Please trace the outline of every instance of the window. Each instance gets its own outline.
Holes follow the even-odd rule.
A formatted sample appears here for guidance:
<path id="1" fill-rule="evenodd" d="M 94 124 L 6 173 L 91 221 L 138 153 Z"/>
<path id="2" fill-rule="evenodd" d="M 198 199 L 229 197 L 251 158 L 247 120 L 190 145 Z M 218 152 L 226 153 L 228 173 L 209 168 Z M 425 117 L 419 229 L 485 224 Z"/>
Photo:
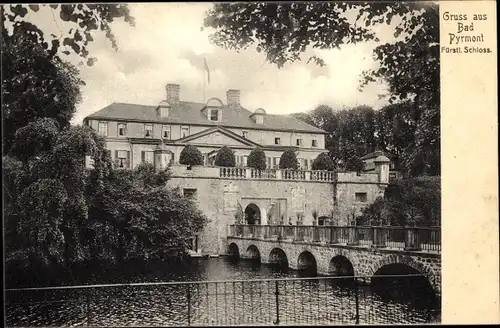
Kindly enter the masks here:
<path id="1" fill-rule="evenodd" d="M 183 138 L 189 136 L 189 127 L 187 126 L 182 126 L 181 129 L 181 138 Z"/>
<path id="2" fill-rule="evenodd" d="M 318 140 L 314 139 L 312 141 L 312 147 L 317 147 L 317 141 Z"/>
<path id="3" fill-rule="evenodd" d="M 259 124 L 263 124 L 263 115 L 256 115 L 256 123 Z"/>
<path id="4" fill-rule="evenodd" d="M 160 109 L 160 113 L 161 117 L 168 117 L 169 115 L 169 108 L 167 107 L 161 107 Z"/>
<path id="5" fill-rule="evenodd" d="M 302 139 L 296 139 L 296 145 L 298 146 L 302 146 Z"/>
<path id="6" fill-rule="evenodd" d="M 243 166 L 246 167 L 247 165 L 248 156 L 244 155 L 246 156 L 243 156 Z"/>
<path id="7" fill-rule="evenodd" d="M 279 137 L 275 137 L 275 144 L 278 145 L 280 144 L 280 138 Z"/>
<path id="8" fill-rule="evenodd" d="M 272 161 L 271 157 L 267 157 L 266 159 L 267 163 L 267 168 L 271 168 L 271 159 Z"/>
<path id="9" fill-rule="evenodd" d="M 107 122 L 99 122 L 98 127 L 98 134 L 102 136 L 107 136 L 108 134 L 108 127 Z"/>
<path id="10" fill-rule="evenodd" d="M 141 154 L 141 162 L 144 163 L 149 163 L 154 164 L 154 152 L 152 151 L 142 151 Z"/>
<path id="11" fill-rule="evenodd" d="M 129 162 L 128 160 L 129 156 L 129 152 L 125 150 L 118 150 L 120 151 L 116 151 L 116 162 L 119 168 L 125 168 L 129 167 Z"/>
<path id="12" fill-rule="evenodd" d="M 170 132 L 171 130 L 170 125 L 163 125 L 162 137 L 165 139 L 170 139 L 171 134 Z"/>
<path id="13" fill-rule="evenodd" d="M 356 202 L 366 202 L 367 200 L 367 193 L 355 193 L 355 198 Z"/>
<path id="14" fill-rule="evenodd" d="M 145 137 L 152 137 L 153 135 L 153 125 L 151 124 L 145 124 L 144 128 L 145 130 Z"/>
<path id="15" fill-rule="evenodd" d="M 190 198 L 194 198 L 196 195 L 196 193 L 197 189 L 188 188 L 184 188 L 183 191 L 183 195 L 186 197 Z"/>
<path id="16" fill-rule="evenodd" d="M 242 134 L 243 138 L 248 138 L 248 131 L 242 131 Z"/>
<path id="17" fill-rule="evenodd" d="M 211 121 L 219 121 L 219 111 L 216 109 L 211 109 L 210 118 Z"/>
<path id="18" fill-rule="evenodd" d="M 126 124 L 122 123 L 119 123 L 117 128 L 118 132 L 118 136 L 125 136 L 126 134 Z"/>
<path id="19" fill-rule="evenodd" d="M 279 162 L 280 158 L 278 157 L 274 157 L 273 160 L 273 168 L 279 168 Z"/>

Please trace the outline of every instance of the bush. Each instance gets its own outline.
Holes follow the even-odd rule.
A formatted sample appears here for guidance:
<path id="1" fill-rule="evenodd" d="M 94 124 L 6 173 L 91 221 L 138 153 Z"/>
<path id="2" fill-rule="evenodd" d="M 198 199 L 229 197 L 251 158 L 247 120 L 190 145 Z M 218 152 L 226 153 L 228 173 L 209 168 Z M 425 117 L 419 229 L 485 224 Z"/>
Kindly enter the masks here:
<path id="1" fill-rule="evenodd" d="M 322 153 L 317 156 L 317 157 L 313 162 L 312 166 L 312 170 L 326 170 L 330 171 L 334 170 L 334 164 L 332 160 L 327 153 Z"/>
<path id="2" fill-rule="evenodd" d="M 298 167 L 298 161 L 295 152 L 291 150 L 287 150 L 281 155 L 279 164 L 279 168 L 282 169 L 292 169 L 296 170 Z"/>
<path id="3" fill-rule="evenodd" d="M 181 152 L 179 160 L 179 163 L 185 165 L 203 165 L 203 156 L 201 152 L 194 146 L 190 145 L 187 145 Z"/>
<path id="4" fill-rule="evenodd" d="M 225 146 L 224 146 L 217 152 L 215 160 L 215 164 L 216 166 L 229 167 L 234 167 L 235 165 L 235 157 L 233 152 L 229 147 Z"/>
<path id="5" fill-rule="evenodd" d="M 364 169 L 364 162 L 357 156 L 351 156 L 346 162 L 345 167 L 345 171 L 349 171 L 360 172 Z"/>
<path id="6" fill-rule="evenodd" d="M 263 150 L 259 148 L 256 148 L 251 151 L 248 157 L 247 165 L 248 167 L 260 170 L 264 170 L 266 167 L 266 159 L 265 154 Z"/>

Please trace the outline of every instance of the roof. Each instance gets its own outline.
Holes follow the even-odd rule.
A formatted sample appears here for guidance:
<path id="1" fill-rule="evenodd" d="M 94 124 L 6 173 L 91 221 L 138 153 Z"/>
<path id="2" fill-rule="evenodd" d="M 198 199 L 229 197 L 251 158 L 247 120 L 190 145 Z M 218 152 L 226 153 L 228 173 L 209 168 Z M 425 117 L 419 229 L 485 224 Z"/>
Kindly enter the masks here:
<path id="1" fill-rule="evenodd" d="M 384 156 L 390 159 L 394 159 L 397 156 L 386 151 L 376 151 L 371 153 L 370 153 L 361 157 L 361 160 L 365 160 L 379 157 L 380 156 Z"/>
<path id="2" fill-rule="evenodd" d="M 257 124 L 249 117 L 254 113 L 238 105 L 227 105 L 220 107 L 223 110 L 221 122 L 215 122 L 209 121 L 201 111 L 206 105 L 202 103 L 180 101 L 171 106 L 169 117 L 162 118 L 157 116 L 156 110 L 157 106 L 152 106 L 124 103 L 113 103 L 94 113 L 86 117 L 84 120 L 91 119 L 116 120 L 146 122 L 198 125 L 207 126 L 219 126 L 233 128 L 243 128 L 265 130 L 293 131 L 298 132 L 319 133 L 323 134 L 327 132 L 298 119 L 291 115 L 277 115 L 269 114 L 265 115 L 264 124 Z"/>

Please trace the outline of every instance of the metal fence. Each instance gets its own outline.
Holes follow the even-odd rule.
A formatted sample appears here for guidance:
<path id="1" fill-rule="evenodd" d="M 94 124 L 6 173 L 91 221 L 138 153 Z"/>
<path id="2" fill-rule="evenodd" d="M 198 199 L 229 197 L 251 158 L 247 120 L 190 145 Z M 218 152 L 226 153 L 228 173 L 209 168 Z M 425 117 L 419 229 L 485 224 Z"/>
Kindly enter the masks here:
<path id="1" fill-rule="evenodd" d="M 356 246 L 382 248 L 389 248 L 412 251 L 424 251 L 437 253 L 441 253 L 441 231 L 439 227 L 408 227 L 386 226 L 314 226 L 292 225 L 230 225 L 230 237 L 256 238 L 301 241 L 305 241 L 313 243 L 332 244 L 343 244 Z"/>
<path id="2" fill-rule="evenodd" d="M 76 326 L 80 325 L 95 326 L 160 326 L 261 325 L 281 325 L 312 324 L 321 325 L 350 324 L 418 323 L 440 322 L 440 307 L 421 307 L 406 303 L 388 301 L 372 291 L 371 287 L 366 284 L 366 277 L 315 277 L 307 278 L 219 281 L 149 283 L 16 289 L 6 289 L 6 318 L 8 326 Z M 376 279 L 387 279 L 389 284 L 397 280 L 426 278 L 422 275 L 380 276 Z"/>

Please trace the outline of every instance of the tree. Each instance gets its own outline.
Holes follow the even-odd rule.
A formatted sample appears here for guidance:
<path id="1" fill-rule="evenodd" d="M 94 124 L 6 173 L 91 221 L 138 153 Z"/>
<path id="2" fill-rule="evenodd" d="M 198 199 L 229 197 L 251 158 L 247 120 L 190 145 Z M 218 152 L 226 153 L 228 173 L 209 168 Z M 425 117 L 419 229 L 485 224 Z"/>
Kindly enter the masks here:
<path id="1" fill-rule="evenodd" d="M 203 165 L 203 156 L 201 153 L 195 146 L 191 145 L 187 145 L 181 152 L 180 154 L 179 163 L 181 164 L 190 166 L 195 165 Z"/>
<path id="2" fill-rule="evenodd" d="M 375 68 L 364 72 L 360 82 L 361 91 L 369 83 L 382 80 L 388 83 L 391 103 L 402 101 L 409 101 L 413 103 L 417 120 L 416 131 L 411 144 L 403 161 L 406 168 L 413 174 L 438 174 L 440 169 L 439 157 L 440 149 L 440 123 L 439 6 L 436 2 L 377 2 L 366 2 L 264 3 L 217 3 L 207 13 L 203 25 L 217 30 L 211 36 L 212 41 L 219 46 L 237 50 L 256 45 L 256 50 L 265 52 L 267 61 L 282 67 L 285 63 L 301 60 L 301 54 L 312 48 L 327 49 L 339 48 L 343 45 L 369 41 L 379 42 L 375 31 L 379 25 L 394 26 L 394 41 L 379 44 L 374 50 L 374 58 L 379 64 Z M 320 65 L 324 65 L 324 61 L 316 56 L 308 58 Z M 356 19 L 347 19 L 345 15 L 352 16 Z M 344 160 L 356 154 L 350 153 Z"/>
<path id="3" fill-rule="evenodd" d="M 332 171 L 334 168 L 334 164 L 332 160 L 327 153 L 322 153 L 317 156 L 317 158 L 313 161 L 312 166 L 312 170 L 325 170 Z"/>
<path id="4" fill-rule="evenodd" d="M 2 22 L 2 73 L 3 155 L 7 154 L 13 141 L 14 131 L 39 118 L 47 117 L 55 119 L 61 128 L 67 127 L 74 114 L 76 104 L 81 100 L 80 87 L 84 83 L 79 77 L 77 68 L 63 60 L 64 56 L 74 53 L 87 60 L 87 65 L 93 65 L 97 58 L 89 57 L 88 44 L 93 41 L 93 30 L 101 30 L 112 43 L 113 48 L 118 49 L 110 24 L 117 18 L 121 18 L 133 25 L 135 20 L 130 15 L 128 6 L 120 4 L 86 4 L 63 5 L 51 4 L 49 5 L 18 5 L 2 6 L 1 18 Z M 72 25 L 70 30 L 58 35 L 44 33 L 36 23 L 30 21 L 30 14 L 40 11 L 53 14 Z"/>
<path id="5" fill-rule="evenodd" d="M 220 148 L 216 155 L 215 160 L 215 164 L 216 166 L 229 167 L 234 167 L 235 165 L 235 158 L 234 153 L 229 147 L 225 146 L 221 148 Z"/>
<path id="6" fill-rule="evenodd" d="M 295 170 L 298 169 L 298 161 L 295 152 L 292 150 L 285 150 L 287 151 L 283 152 L 280 158 L 279 164 L 279 168 L 282 169 L 291 169 Z"/>
<path id="7" fill-rule="evenodd" d="M 250 153 L 248 157 L 247 164 L 248 167 L 253 168 L 258 170 L 262 170 L 266 169 L 266 159 L 265 152 L 260 148 L 254 148 Z"/>
<path id="8" fill-rule="evenodd" d="M 345 171 L 349 171 L 360 172 L 363 170 L 364 166 L 364 164 L 362 160 L 357 156 L 351 156 L 347 161 L 345 165 Z"/>

